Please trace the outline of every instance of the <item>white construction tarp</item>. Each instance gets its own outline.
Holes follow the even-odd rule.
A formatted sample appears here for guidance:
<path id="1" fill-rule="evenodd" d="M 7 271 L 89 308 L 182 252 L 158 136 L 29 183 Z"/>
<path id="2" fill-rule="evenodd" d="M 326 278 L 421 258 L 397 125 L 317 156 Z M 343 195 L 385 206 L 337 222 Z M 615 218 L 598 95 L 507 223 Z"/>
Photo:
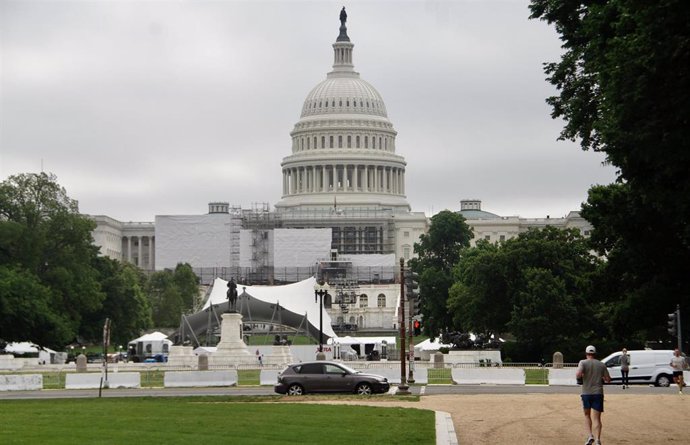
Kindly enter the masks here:
<path id="1" fill-rule="evenodd" d="M 155 221 L 155 265 L 157 270 L 174 269 L 178 263 L 188 263 L 193 267 L 232 267 L 237 265 L 231 263 L 231 225 L 237 223 L 236 219 L 231 218 L 231 214 L 219 213 L 220 214 L 156 216 Z"/>
<path id="2" fill-rule="evenodd" d="M 328 257 L 330 252 L 332 240 L 331 228 L 309 229 L 282 229 L 276 228 L 274 231 L 274 263 L 275 269 L 289 267 L 307 267 L 314 266 L 318 261 Z"/>
<path id="3" fill-rule="evenodd" d="M 361 254 L 351 255 L 347 255 L 341 255 L 339 259 L 346 261 L 351 261 L 353 267 L 396 267 L 395 254 Z"/>
<path id="4" fill-rule="evenodd" d="M 238 283 L 237 288 L 238 296 L 244 292 L 257 299 L 269 303 L 278 304 L 285 309 L 300 315 L 306 314 L 309 322 L 315 327 L 319 327 L 319 300 L 315 301 L 314 288 L 316 281 L 314 277 L 299 282 L 278 286 L 250 286 Z M 204 306 L 204 310 L 212 304 L 216 305 L 227 301 L 227 281 L 216 277 L 209 297 Z M 323 333 L 329 337 L 337 337 L 331 326 L 331 318 L 327 311 L 323 309 Z"/>

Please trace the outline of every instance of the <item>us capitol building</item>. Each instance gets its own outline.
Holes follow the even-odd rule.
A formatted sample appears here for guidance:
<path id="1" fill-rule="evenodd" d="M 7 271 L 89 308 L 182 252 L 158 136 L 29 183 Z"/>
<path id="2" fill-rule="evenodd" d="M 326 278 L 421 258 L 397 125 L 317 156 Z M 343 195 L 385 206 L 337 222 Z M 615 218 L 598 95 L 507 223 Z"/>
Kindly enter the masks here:
<path id="1" fill-rule="evenodd" d="M 392 283 L 399 259 L 413 257 L 413 246 L 428 229 L 428 219 L 423 212 L 412 212 L 406 197 L 406 159 L 396 152 L 396 131 L 388 117 L 385 104 L 379 92 L 354 70 L 353 45 L 347 33 L 346 18 L 343 10 L 338 37 L 333 45 L 334 56 L 332 68 L 324 80 L 313 88 L 304 101 L 300 118 L 291 132 L 291 153 L 282 159 L 282 197 L 273 210 L 265 203 L 247 209 L 224 202 L 209 202 L 209 213 L 201 215 L 157 215 L 154 222 L 122 222 L 103 215 L 91 216 L 97 224 L 93 236 L 103 255 L 133 263 L 145 270 L 161 270 L 185 261 L 193 266 L 204 282 L 218 276 L 225 278 L 236 277 L 257 283 L 294 282 L 313 275 L 320 264 L 329 264 L 333 272 L 346 272 L 360 282 Z M 586 236 L 591 227 L 576 211 L 562 218 L 523 219 L 516 216 L 503 217 L 481 210 L 481 200 L 462 200 L 460 212 L 474 230 L 476 240 L 500 241 L 514 237 L 532 227 L 554 226 L 579 228 Z"/>

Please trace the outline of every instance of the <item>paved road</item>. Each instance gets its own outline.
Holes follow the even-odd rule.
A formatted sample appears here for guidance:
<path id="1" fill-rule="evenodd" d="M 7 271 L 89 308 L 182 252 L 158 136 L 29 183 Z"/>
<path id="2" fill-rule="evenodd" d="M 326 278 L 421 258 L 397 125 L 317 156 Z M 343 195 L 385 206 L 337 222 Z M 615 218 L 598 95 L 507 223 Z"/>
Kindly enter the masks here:
<path id="1" fill-rule="evenodd" d="M 416 395 L 455 395 L 498 394 L 580 394 L 580 387 L 535 385 L 428 385 L 426 386 L 413 386 L 409 389 Z M 251 387 L 192 388 L 151 388 L 129 389 L 106 389 L 102 391 L 102 397 L 169 397 L 192 396 L 248 396 L 275 395 L 271 386 L 255 386 Z M 0 392 L 0 400 L 23 399 L 85 398 L 91 398 L 98 397 L 98 389 L 86 390 L 52 390 L 30 391 L 10 391 Z M 623 390 L 618 386 L 607 386 L 607 394 L 617 393 L 635 395 L 647 395 L 674 394 L 678 391 L 674 387 L 666 388 L 659 388 L 648 386 L 635 386 L 629 389 Z"/>

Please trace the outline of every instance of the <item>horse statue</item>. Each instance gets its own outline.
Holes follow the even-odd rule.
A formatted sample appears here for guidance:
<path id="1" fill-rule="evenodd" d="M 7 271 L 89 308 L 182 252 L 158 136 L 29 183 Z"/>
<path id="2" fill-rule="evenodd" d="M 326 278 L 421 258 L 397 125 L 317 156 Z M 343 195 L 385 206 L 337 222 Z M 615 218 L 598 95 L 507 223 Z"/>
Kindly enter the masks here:
<path id="1" fill-rule="evenodd" d="M 227 284 L 228 289 L 226 295 L 226 299 L 227 297 L 229 303 L 227 312 L 236 312 L 236 304 L 238 296 L 237 287 L 236 283 L 234 282 L 234 278 L 231 279 Z"/>

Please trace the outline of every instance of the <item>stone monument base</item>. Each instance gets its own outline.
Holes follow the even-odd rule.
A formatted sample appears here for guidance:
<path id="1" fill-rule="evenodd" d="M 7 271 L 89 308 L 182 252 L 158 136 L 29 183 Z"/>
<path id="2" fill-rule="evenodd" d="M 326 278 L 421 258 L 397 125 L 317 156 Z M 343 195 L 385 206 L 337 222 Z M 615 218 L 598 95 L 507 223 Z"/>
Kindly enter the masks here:
<path id="1" fill-rule="evenodd" d="M 168 358 L 168 365 L 173 366 L 181 366 L 196 367 L 198 361 L 197 357 L 193 352 L 193 346 L 172 346 L 169 353 Z"/>
<path id="2" fill-rule="evenodd" d="M 271 354 L 263 357 L 263 364 L 276 364 L 274 365 L 290 364 L 294 362 L 289 346 L 283 345 L 273 345 L 272 348 Z"/>
<path id="3" fill-rule="evenodd" d="M 243 334 L 242 325 L 242 315 L 238 313 L 222 313 L 221 335 L 221 339 L 217 346 L 216 352 L 209 357 L 210 364 L 214 366 L 224 366 L 240 364 L 254 364 L 258 360 L 254 356 L 250 354 L 246 345 L 242 338 Z"/>

